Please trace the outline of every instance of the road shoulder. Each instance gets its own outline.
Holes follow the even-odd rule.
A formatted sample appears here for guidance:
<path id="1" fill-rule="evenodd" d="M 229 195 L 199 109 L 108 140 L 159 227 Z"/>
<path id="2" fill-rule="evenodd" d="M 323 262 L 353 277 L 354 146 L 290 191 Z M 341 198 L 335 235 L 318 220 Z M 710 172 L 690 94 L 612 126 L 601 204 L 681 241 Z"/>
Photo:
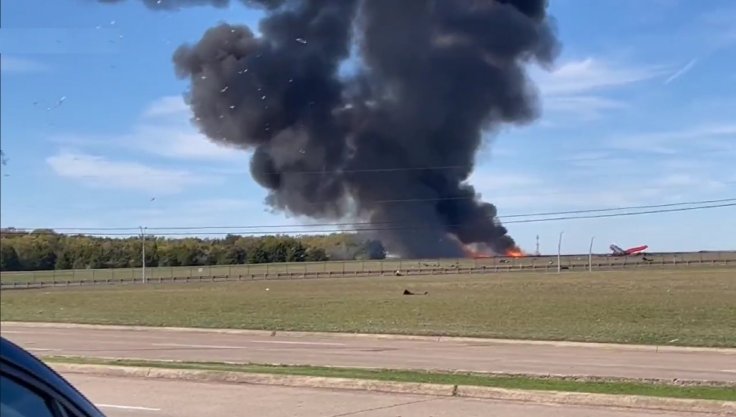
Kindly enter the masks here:
<path id="1" fill-rule="evenodd" d="M 281 375 L 198 369 L 174 369 L 158 367 L 96 365 L 64 363 L 49 363 L 53 368 L 64 374 L 81 374 L 110 377 L 147 378 L 242 384 L 267 385 L 338 390 L 357 390 L 401 394 L 428 395 L 442 397 L 454 397 L 488 399 L 546 404 L 558 404 L 582 406 L 611 407 L 655 411 L 668 411 L 694 413 L 706 413 L 736 416 L 736 401 L 726 401 L 656 397 L 633 395 L 595 394 L 591 393 L 511 389 L 490 387 L 409 382 L 384 381 L 362 379 L 290 375 Z"/>

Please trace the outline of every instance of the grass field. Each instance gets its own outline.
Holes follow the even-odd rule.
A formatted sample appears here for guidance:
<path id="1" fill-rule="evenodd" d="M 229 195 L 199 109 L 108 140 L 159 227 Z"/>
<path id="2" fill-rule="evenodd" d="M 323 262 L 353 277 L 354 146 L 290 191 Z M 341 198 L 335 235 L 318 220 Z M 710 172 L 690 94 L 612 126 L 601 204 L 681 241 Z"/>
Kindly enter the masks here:
<path id="1" fill-rule="evenodd" d="M 550 274 L 536 273 L 399 277 L 262 281 L 212 284 L 176 284 L 157 286 L 16 290 L 3 292 L 0 302 L 0 319 L 5 320 L 227 328 L 472 336 L 509 338 L 736 347 L 736 272 L 732 269 L 687 269 L 666 271 L 630 271 Z M 429 295 L 403 296 L 404 289 Z"/>
<path id="2" fill-rule="evenodd" d="M 152 282 L 165 281 L 175 279 L 196 279 L 214 277 L 242 277 L 247 278 L 282 277 L 319 276 L 393 273 L 398 270 L 408 274 L 425 273 L 453 273 L 459 270 L 516 271 L 528 270 L 543 271 L 557 271 L 557 256 L 530 257 L 517 258 L 499 257 L 479 259 L 440 259 L 408 260 L 392 259 L 378 260 L 286 263 L 176 267 L 146 267 L 146 279 Z M 651 269 L 706 265 L 717 267 L 736 266 L 736 252 L 721 252 L 661 253 L 648 254 L 645 261 L 642 256 L 624 257 L 615 257 L 596 255 L 592 257 L 593 270 L 630 269 L 644 268 Z M 92 269 L 2 272 L 0 276 L 0 282 L 6 285 L 30 283 L 39 284 L 97 281 L 142 282 L 142 268 L 123 268 L 118 269 Z M 566 255 L 561 257 L 561 267 L 573 270 L 588 270 L 588 255 Z"/>
<path id="3" fill-rule="evenodd" d="M 422 371 L 387 370 L 351 368 L 340 368 L 301 366 L 282 366 L 251 364 L 239 364 L 129 360 L 112 360 L 89 358 L 61 357 L 45 357 L 46 362 L 159 368 L 238 372 L 264 374 L 310 376 L 404 382 L 467 386 L 479 386 L 512 389 L 537 390 L 545 390 L 626 395 L 639 395 L 660 397 L 736 401 L 736 391 L 733 386 L 692 386 L 624 380 L 584 380 L 568 378 L 495 375 L 472 373 L 446 373 Z"/>

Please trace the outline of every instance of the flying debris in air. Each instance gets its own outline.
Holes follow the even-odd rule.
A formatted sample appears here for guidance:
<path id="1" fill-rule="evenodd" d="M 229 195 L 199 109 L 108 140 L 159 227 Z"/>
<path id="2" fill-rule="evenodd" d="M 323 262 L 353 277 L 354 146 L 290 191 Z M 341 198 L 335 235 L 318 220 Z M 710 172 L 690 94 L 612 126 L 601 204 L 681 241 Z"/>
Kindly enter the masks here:
<path id="1" fill-rule="evenodd" d="M 62 104 L 67 100 L 67 96 L 63 96 L 59 98 L 57 102 L 54 106 L 50 106 L 45 110 L 49 111 L 53 110 L 62 106 Z"/>
<path id="2" fill-rule="evenodd" d="M 308 43 L 307 40 L 306 40 L 302 38 L 296 38 L 296 41 L 302 44 L 306 44 Z"/>

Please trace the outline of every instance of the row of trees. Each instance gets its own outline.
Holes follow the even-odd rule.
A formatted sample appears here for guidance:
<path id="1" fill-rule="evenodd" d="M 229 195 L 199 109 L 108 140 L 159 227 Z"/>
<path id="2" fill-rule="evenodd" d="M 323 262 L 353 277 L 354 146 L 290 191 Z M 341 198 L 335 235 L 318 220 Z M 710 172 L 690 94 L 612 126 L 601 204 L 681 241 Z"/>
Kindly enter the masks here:
<path id="1" fill-rule="evenodd" d="M 296 237 L 281 235 L 257 237 L 230 235 L 221 239 L 186 238 L 174 239 L 147 235 L 145 242 L 146 266 L 190 266 L 285 262 L 298 262 L 361 259 L 384 259 L 386 252 L 381 242 L 346 233 L 316 236 Z M 114 238 L 59 234 L 49 230 L 38 230 L 28 233 L 5 229 L 0 238 L 0 270 L 5 271 L 140 267 L 142 263 L 141 248 L 142 242 L 140 237 Z"/>

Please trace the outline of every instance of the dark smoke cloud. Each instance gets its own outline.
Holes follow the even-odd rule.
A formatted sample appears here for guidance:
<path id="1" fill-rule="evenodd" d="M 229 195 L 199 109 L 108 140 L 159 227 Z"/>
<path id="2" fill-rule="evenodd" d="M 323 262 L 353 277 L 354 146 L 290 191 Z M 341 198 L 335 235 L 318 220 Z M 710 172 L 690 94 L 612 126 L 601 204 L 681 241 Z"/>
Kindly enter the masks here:
<path id="1" fill-rule="evenodd" d="M 269 9 L 259 27 L 261 35 L 257 36 L 246 26 L 222 24 L 207 31 L 197 44 L 180 46 L 174 56 L 177 75 L 191 80 L 191 90 L 187 97 L 199 128 L 216 143 L 252 150 L 251 171 L 256 181 L 269 190 L 268 203 L 278 209 L 305 216 L 328 219 L 352 216 L 367 220 L 389 249 L 406 257 L 462 256 L 462 244 L 475 243 L 501 254 L 516 246 L 496 217 L 496 207 L 480 200 L 473 187 L 467 183 L 484 132 L 494 132 L 505 123 L 522 124 L 534 120 L 538 113 L 535 91 L 524 70 L 529 61 L 550 65 L 559 47 L 546 11 L 546 0 L 400 0 L 358 0 L 244 1 Z M 171 7 L 206 3 L 218 6 L 228 5 L 228 1 L 170 1 Z M 355 50 L 349 75 L 341 75 L 340 67 Z M 156 9 L 157 0 L 144 2 Z"/>

